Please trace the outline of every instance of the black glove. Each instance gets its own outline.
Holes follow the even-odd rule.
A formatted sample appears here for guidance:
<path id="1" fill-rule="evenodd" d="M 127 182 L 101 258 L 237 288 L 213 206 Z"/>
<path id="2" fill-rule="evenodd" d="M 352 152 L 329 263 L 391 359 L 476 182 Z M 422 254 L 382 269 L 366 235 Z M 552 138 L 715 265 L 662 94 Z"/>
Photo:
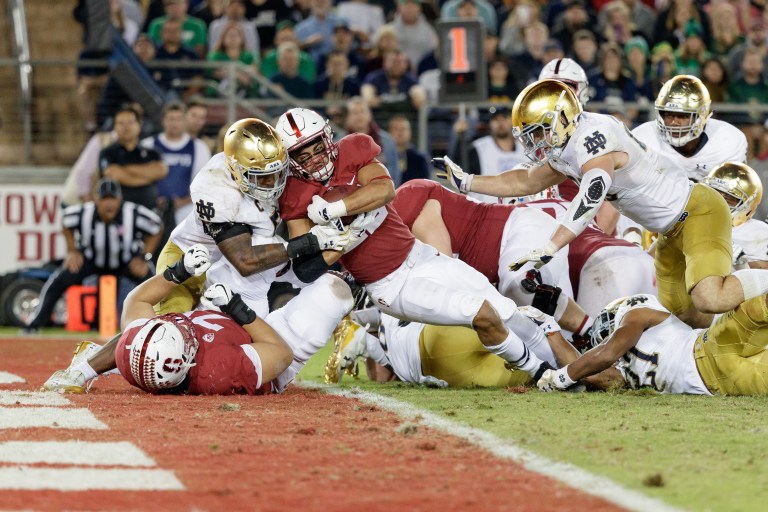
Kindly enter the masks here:
<path id="1" fill-rule="evenodd" d="M 228 315 L 241 326 L 249 324 L 253 322 L 258 318 L 256 313 L 244 302 L 239 293 L 234 293 L 229 302 L 219 307 L 222 312 Z"/>

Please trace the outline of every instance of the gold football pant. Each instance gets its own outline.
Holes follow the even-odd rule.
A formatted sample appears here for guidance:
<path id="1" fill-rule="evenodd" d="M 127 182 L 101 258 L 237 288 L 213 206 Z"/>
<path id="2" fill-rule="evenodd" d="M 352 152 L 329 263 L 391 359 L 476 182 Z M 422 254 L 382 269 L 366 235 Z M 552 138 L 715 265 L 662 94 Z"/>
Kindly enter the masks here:
<path id="1" fill-rule="evenodd" d="M 419 341 L 422 373 L 447 381 L 450 387 L 505 387 L 529 384 L 532 377 L 526 372 L 517 370 L 513 371 L 506 369 L 504 360 L 486 350 L 474 330 L 465 327 L 453 326 L 437 326 L 428 324 L 422 329 Z"/>
<path id="2" fill-rule="evenodd" d="M 699 372 L 707 388 L 712 392 L 733 395 L 749 395 L 768 394 L 768 352 L 765 347 L 768 342 L 768 296 L 761 296 L 746 301 L 736 309 L 721 316 L 714 325 L 701 334 L 695 343 L 694 354 Z"/>
<path id="3" fill-rule="evenodd" d="M 202 295 L 205 281 L 205 274 L 197 277 L 191 277 L 175 288 L 162 300 L 154 307 L 156 314 L 161 315 L 173 312 L 184 312 L 191 311 L 197 304 Z M 161 274 L 165 269 L 174 264 L 183 258 L 184 252 L 175 244 L 169 240 L 163 248 L 158 258 L 156 273 Z"/>
<path id="4" fill-rule="evenodd" d="M 731 273 L 732 255 L 732 232 L 730 210 L 724 199 L 717 191 L 703 184 L 695 184 L 683 214 L 684 218 L 676 224 L 666 233 L 658 235 L 655 260 L 659 300 L 674 315 L 678 315 L 694 307 L 689 292 L 705 277 L 716 275 L 724 277 Z"/>

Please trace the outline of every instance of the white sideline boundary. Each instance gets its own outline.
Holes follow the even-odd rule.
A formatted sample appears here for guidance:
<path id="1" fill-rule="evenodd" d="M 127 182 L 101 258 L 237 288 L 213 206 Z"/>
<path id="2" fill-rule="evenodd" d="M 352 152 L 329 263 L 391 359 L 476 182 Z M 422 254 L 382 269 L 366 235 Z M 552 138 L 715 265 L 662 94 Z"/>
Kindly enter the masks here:
<path id="1" fill-rule="evenodd" d="M 418 423 L 464 439 L 498 457 L 516 462 L 529 470 L 555 479 L 585 493 L 602 498 L 609 502 L 637 512 L 681 512 L 682 509 L 675 508 L 657 499 L 646 496 L 636 491 L 624 487 L 607 478 L 593 474 L 569 463 L 552 460 L 524 449 L 507 440 L 502 439 L 488 432 L 460 424 L 401 401 L 354 388 L 347 390 L 334 386 L 305 381 L 301 382 L 294 381 L 294 385 L 310 389 L 317 389 L 332 395 L 359 400 L 376 406 Z"/>
<path id="2" fill-rule="evenodd" d="M 0 371 L 0 384 L 26 383 L 25 379 L 17 375 L 4 371 Z"/>

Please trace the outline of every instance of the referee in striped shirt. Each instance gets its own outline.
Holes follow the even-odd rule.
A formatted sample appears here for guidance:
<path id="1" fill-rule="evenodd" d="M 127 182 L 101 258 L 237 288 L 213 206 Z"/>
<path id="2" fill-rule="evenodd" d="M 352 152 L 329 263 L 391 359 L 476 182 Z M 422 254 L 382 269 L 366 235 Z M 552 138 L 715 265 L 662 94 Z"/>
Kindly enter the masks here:
<path id="1" fill-rule="evenodd" d="M 97 185 L 94 201 L 67 207 L 64 211 L 62 224 L 68 252 L 61 267 L 52 274 L 42 289 L 39 304 L 25 331 L 32 332 L 48 324 L 56 303 L 69 286 L 80 284 L 90 275 L 115 275 L 118 279 L 127 278 L 134 287 L 154 274 L 151 257 L 159 242 L 162 233 L 161 220 L 158 215 L 146 207 L 127 201 L 123 201 L 121 188 L 118 182 L 110 178 L 102 178 Z"/>

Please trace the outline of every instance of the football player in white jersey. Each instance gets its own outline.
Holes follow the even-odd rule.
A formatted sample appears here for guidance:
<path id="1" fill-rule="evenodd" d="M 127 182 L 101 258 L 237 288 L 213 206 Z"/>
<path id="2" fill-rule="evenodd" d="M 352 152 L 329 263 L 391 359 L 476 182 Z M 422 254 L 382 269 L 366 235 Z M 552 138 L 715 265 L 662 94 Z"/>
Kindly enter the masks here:
<path id="1" fill-rule="evenodd" d="M 655 258 L 659 297 L 668 309 L 692 325 L 705 326 L 711 322 L 711 314 L 729 311 L 744 301 L 768 293 L 768 271 L 755 269 L 740 270 L 731 274 L 732 257 L 730 215 L 726 202 L 714 189 L 688 181 L 682 174 L 667 173 L 655 154 L 638 141 L 619 120 L 611 116 L 584 112 L 577 98 L 567 84 L 554 80 L 542 80 L 529 85 L 520 93 L 513 107 L 513 124 L 516 135 L 526 148 L 528 156 L 538 164 L 533 167 L 513 169 L 497 176 L 475 176 L 465 173 L 450 161 L 436 159 L 434 163 L 452 187 L 465 193 L 472 191 L 500 196 L 522 196 L 532 194 L 563 181 L 569 176 L 580 182 L 579 192 L 569 207 L 568 214 L 544 247 L 535 249 L 516 262 L 510 262 L 515 268 L 533 260 L 540 266 L 550 261 L 555 254 L 584 230 L 606 198 L 622 213 L 648 230 L 660 233 Z"/>
<path id="2" fill-rule="evenodd" d="M 656 119 L 642 124 L 633 130 L 633 134 L 652 151 L 671 161 L 670 172 L 683 172 L 687 178 L 695 182 L 701 182 L 708 173 L 717 166 L 725 162 L 747 162 L 747 140 L 743 132 L 729 123 L 715 119 L 710 119 L 712 115 L 710 94 L 699 78 L 688 75 L 677 75 L 664 84 L 655 101 Z"/>
<path id="3" fill-rule="evenodd" d="M 661 305 L 655 297 L 648 295 L 637 295 L 619 299 L 605 308 L 598 317 L 592 332 L 597 346 L 573 362 L 558 370 L 548 370 L 536 384 L 544 391 L 565 390 L 585 377 L 600 372 L 604 375 L 612 373 L 614 381 L 623 382 L 635 389 L 648 385 L 662 393 L 750 395 L 768 395 L 768 353 L 765 342 L 768 331 L 768 296 L 755 297 L 722 316 L 709 329 L 693 329 L 681 321 Z"/>

